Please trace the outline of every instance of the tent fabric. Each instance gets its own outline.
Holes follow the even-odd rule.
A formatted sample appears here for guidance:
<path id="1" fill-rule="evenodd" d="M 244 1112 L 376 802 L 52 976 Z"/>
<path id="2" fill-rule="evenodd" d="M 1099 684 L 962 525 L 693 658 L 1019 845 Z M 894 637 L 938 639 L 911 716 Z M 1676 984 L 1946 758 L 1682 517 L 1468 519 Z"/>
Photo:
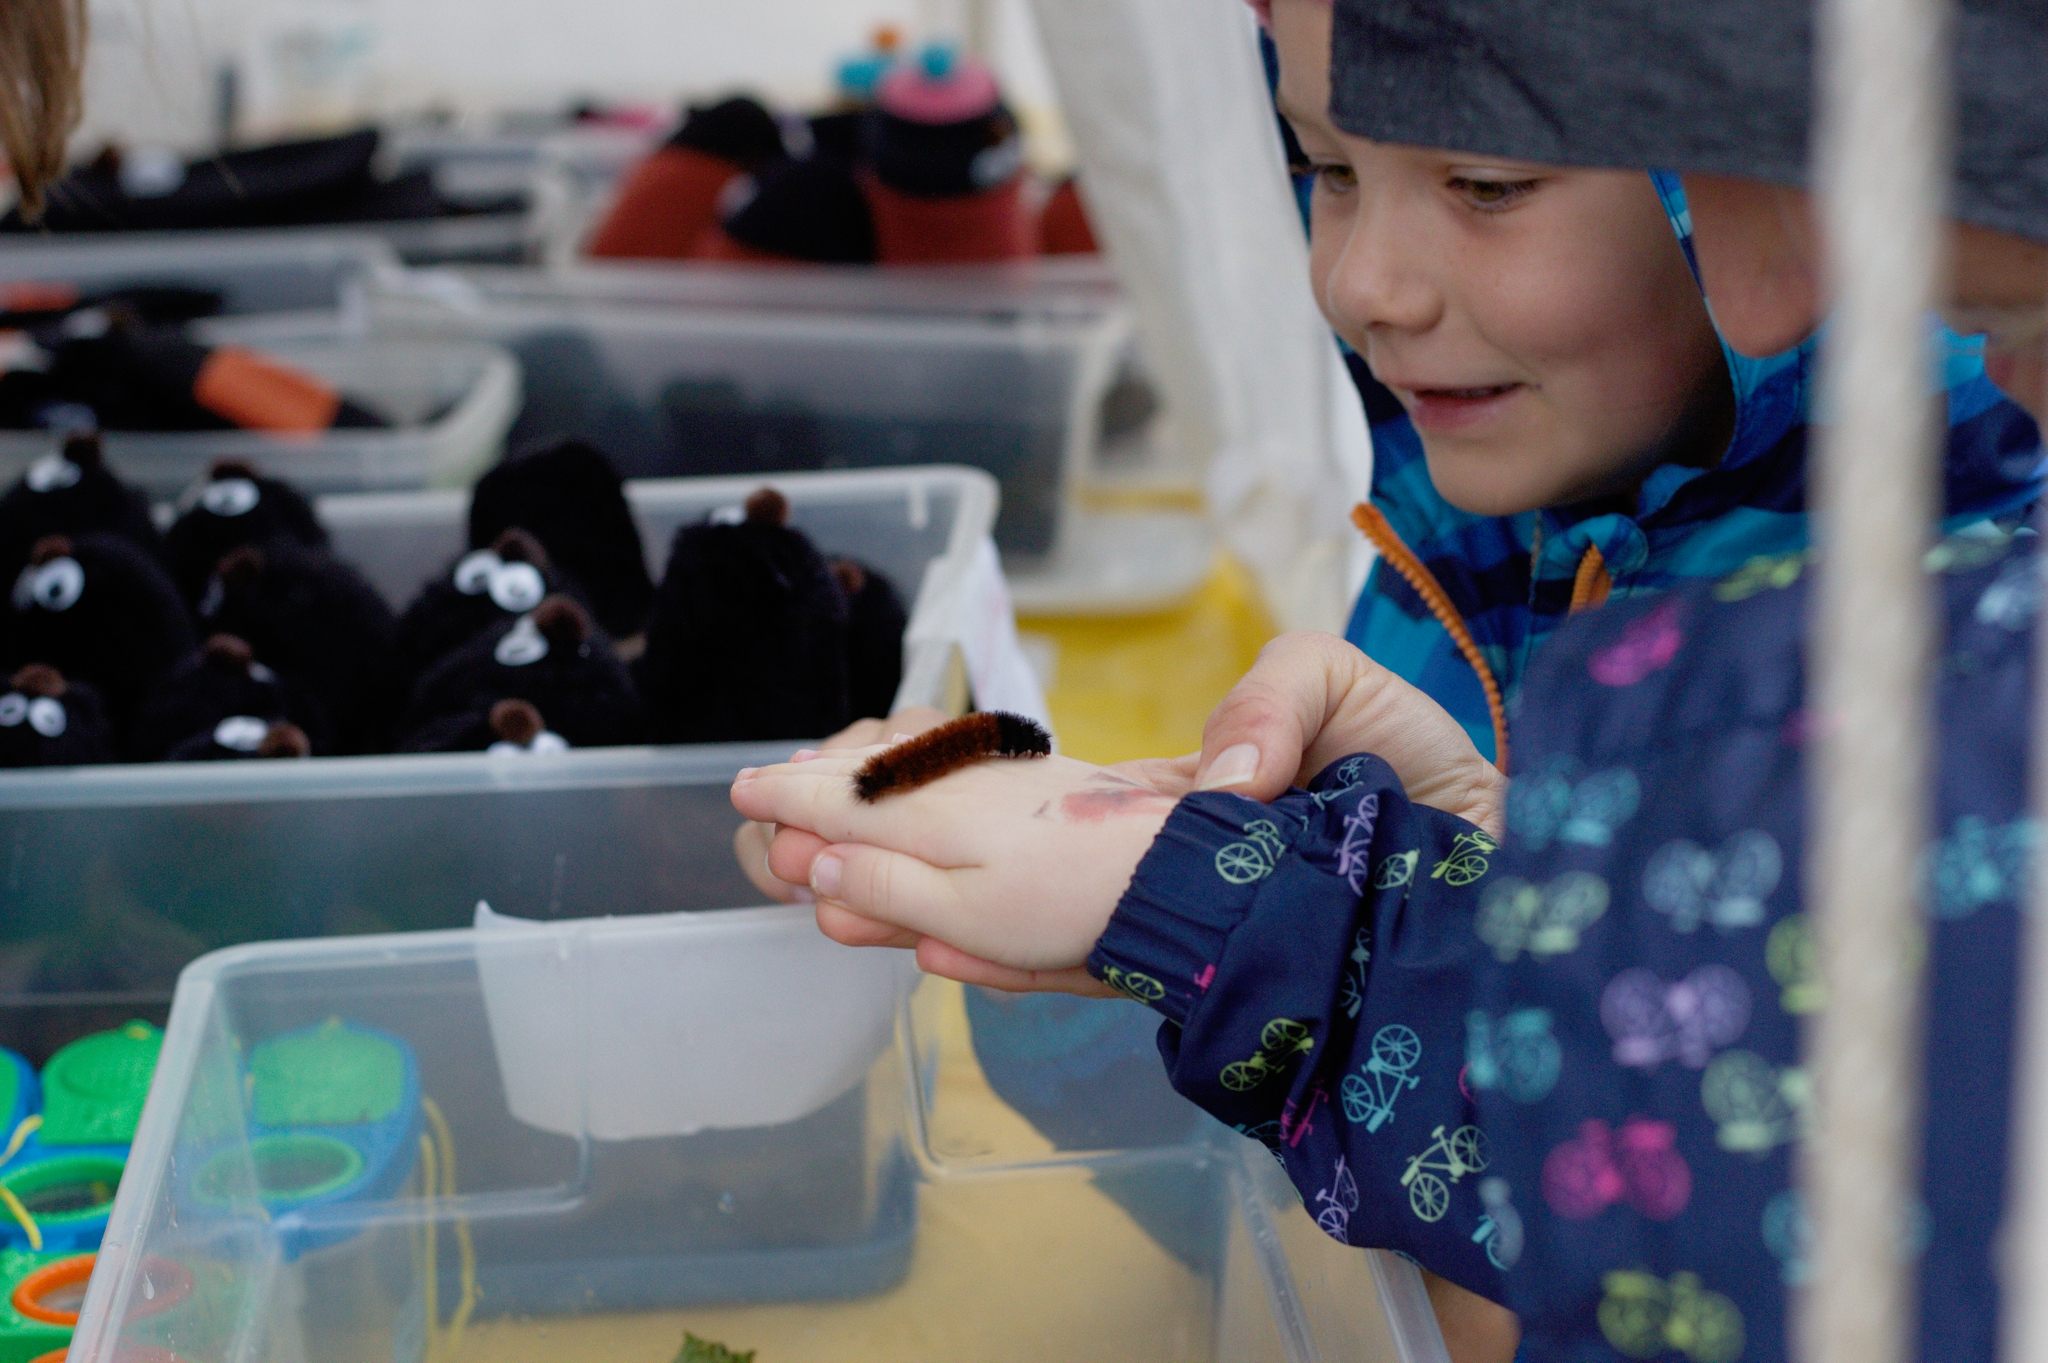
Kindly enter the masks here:
<path id="1" fill-rule="evenodd" d="M 1361 411 L 1309 288 L 1306 246 L 1289 190 L 1249 11 L 1236 0 L 1032 0 L 1102 245 L 1134 304 L 1150 368 L 1166 391 L 1176 437 L 1208 460 L 1210 501 L 1228 547 L 1250 567 L 1282 626 L 1339 629 L 1364 567 L 1364 553 L 1346 515 L 1369 485 L 1370 448 Z"/>
<path id="2" fill-rule="evenodd" d="M 1600 0 L 1596 4 L 1558 5 L 1551 0 L 1338 0 L 1333 48 L 1332 114 L 1349 131 L 1381 141 L 1472 149 L 1538 162 L 1714 172 L 1798 185 L 1806 182 L 1813 100 L 1814 6 L 1791 0 L 1728 0 L 1675 4 L 1668 0 Z M 1960 0 L 1955 15 L 1958 91 L 1956 213 L 1984 226 L 2048 241 L 2048 65 L 2041 58 L 2048 0 Z"/>

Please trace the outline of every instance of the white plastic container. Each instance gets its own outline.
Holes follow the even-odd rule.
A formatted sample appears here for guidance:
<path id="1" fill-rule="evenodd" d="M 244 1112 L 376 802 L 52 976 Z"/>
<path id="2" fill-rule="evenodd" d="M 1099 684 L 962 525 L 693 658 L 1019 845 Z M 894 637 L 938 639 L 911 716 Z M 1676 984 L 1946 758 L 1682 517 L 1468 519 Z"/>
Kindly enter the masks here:
<path id="1" fill-rule="evenodd" d="M 293 231 L 35 236 L 0 238 L 0 286 L 26 281 L 71 283 L 87 294 L 139 284 L 176 284 L 217 291 L 222 297 L 222 315 L 290 328 L 318 321 L 357 331 L 363 326 L 374 277 L 397 268 L 399 260 L 389 244 L 374 234 L 338 230 L 331 232 Z"/>
<path id="2" fill-rule="evenodd" d="M 752 902 L 757 898 L 733 856 L 729 784 L 737 768 L 783 759 L 792 743 L 598 749 L 514 760 L 482 754 L 310 759 L 303 762 L 138 765 L 0 774 L 0 1043 L 40 1059 L 69 1039 L 139 1014 L 161 1016 L 178 969 L 213 947 L 255 940 L 467 926 L 480 899 L 507 916 L 540 920 L 683 912 Z M 986 539 L 996 500 L 990 479 L 973 469 L 925 470 L 776 478 L 800 526 L 828 553 L 857 555 L 893 580 L 912 603 L 900 704 L 956 710 L 964 703 L 971 659 L 988 654 L 974 583 L 994 572 Z M 339 553 L 357 563 L 398 603 L 465 548 L 465 497 L 450 492 L 325 499 L 319 507 Z M 660 568 L 675 528 L 743 501 L 754 480 L 677 480 L 628 485 L 652 567 Z"/>
<path id="3" fill-rule="evenodd" d="M 448 339 L 373 339 L 338 336 L 323 340 L 265 341 L 238 323 L 235 338 L 249 339 L 269 355 L 313 374 L 396 424 L 389 429 L 332 431 L 305 437 L 253 432 L 108 432 L 103 445 L 107 460 L 123 477 L 157 498 L 172 498 L 204 474 L 215 460 L 234 457 L 261 466 L 310 493 L 465 485 L 498 457 L 518 409 L 521 379 L 518 363 L 505 349 L 479 342 Z M 51 447 L 51 437 L 43 432 L 0 431 L 0 484 L 10 483 Z"/>
<path id="4" fill-rule="evenodd" d="M 926 1081 L 971 1102 L 975 1078 L 955 1069 L 922 1081 L 897 1048 L 884 1047 L 848 1104 L 790 1123 L 632 1143 L 534 1133 L 519 1120 L 500 1078 L 510 1058 L 488 1022 L 475 932 L 235 948 L 200 960 L 182 978 L 151 1095 L 70 1350 L 73 1363 L 173 1357 L 188 1363 L 471 1363 L 574 1359 L 666 1363 L 689 1332 L 780 1363 L 1038 1363 L 1443 1363 L 1418 1276 L 1403 1262 L 1338 1246 L 1316 1229 L 1265 1152 L 1236 1137 L 1056 1167 L 979 1172 L 951 1167 L 920 1144 L 909 1100 Z M 332 1018 L 394 1038 L 417 1059 L 424 1143 L 411 1187 L 310 1212 L 266 1212 L 251 1149 L 258 1137 L 239 1059 L 269 1038 Z M 649 1086 L 688 1087 L 704 1074 L 705 1047 L 777 1084 L 780 1062 L 752 1021 L 780 1010 L 819 1047 L 834 1048 L 837 1013 L 809 1010 L 803 978 L 792 975 L 700 1043 L 641 1075 Z M 633 1003 L 586 989 L 546 1013 L 581 1061 L 564 1082 L 599 1066 L 600 1017 Z M 694 937 L 705 971 L 747 968 L 748 944 L 712 941 L 716 917 L 672 926 L 678 951 Z M 589 930 L 556 924 L 508 948 L 577 965 L 588 960 Z M 247 1177 L 219 1181 L 226 1194 L 196 1199 L 187 1169 L 207 1159 Z M 1139 1204 L 1173 1213 L 1145 1225 L 1125 1210 Z"/>
<path id="5" fill-rule="evenodd" d="M 393 334 L 460 336 L 503 345 L 519 356 L 527 375 L 525 403 L 511 442 L 567 433 L 594 440 L 634 477 L 965 463 L 989 470 L 1003 487 L 996 541 L 1010 561 L 1054 553 L 1071 487 L 1099 440 L 1103 407 L 1131 340 L 1130 317 L 1119 301 L 1086 288 L 1048 298 L 991 296 L 972 307 L 966 293 L 934 286 L 929 307 L 857 305 L 890 294 L 889 280 L 870 271 L 859 284 L 844 275 L 826 303 L 802 306 L 764 271 L 757 271 L 758 299 L 730 272 L 640 273 L 630 270 L 597 272 L 473 271 L 409 278 L 406 295 L 379 298 L 376 326 Z M 642 277 L 650 287 L 641 301 L 623 301 Z"/>

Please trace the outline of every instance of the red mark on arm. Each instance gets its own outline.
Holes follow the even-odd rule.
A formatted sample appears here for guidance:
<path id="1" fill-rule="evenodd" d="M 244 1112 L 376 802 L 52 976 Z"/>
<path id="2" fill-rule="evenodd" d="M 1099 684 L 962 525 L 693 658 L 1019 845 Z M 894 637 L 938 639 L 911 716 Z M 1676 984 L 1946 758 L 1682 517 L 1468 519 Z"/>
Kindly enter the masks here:
<path id="1" fill-rule="evenodd" d="M 1095 823 L 1136 814 L 1170 811 L 1175 801 L 1170 797 L 1136 786 L 1120 786 L 1115 788 L 1084 790 L 1066 795 L 1061 801 L 1061 812 L 1066 821 L 1078 823 Z"/>

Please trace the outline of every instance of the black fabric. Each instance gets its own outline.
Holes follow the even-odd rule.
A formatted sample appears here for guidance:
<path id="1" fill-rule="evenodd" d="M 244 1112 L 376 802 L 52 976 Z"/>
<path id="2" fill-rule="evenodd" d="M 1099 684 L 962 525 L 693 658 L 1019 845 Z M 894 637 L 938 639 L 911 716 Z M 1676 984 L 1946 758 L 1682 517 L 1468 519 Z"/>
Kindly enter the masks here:
<path id="1" fill-rule="evenodd" d="M 85 682 L 68 681 L 51 669 L 28 669 L 11 681 L 0 677 L 0 769 L 72 766 L 114 762 L 116 753 L 113 725 L 98 690 Z"/>
<path id="2" fill-rule="evenodd" d="M 97 533 L 42 541 L 35 556 L 42 561 L 26 566 L 13 578 L 11 648 L 6 664 L 42 663 L 98 687 L 119 725 L 124 727 L 141 700 L 197 644 L 190 616 L 166 571 L 152 555 L 120 536 Z"/>
<path id="3" fill-rule="evenodd" d="M 1450 148 L 1541 162 L 1723 173 L 1796 185 L 1806 182 L 1813 93 L 1814 9 L 1802 0 L 1715 0 L 1705 4 L 1663 0 L 1595 0 L 1563 6 L 1551 0 L 1336 0 L 1332 69 L 1332 115 L 1348 131 L 1380 141 Z M 1958 101 L 1956 216 L 1991 228 L 2048 239 L 2048 0 L 1962 0 L 1956 12 Z"/>
<path id="4" fill-rule="evenodd" d="M 611 643 L 571 598 L 555 595 L 535 611 L 492 626 L 430 668 L 414 688 L 399 727 L 398 751 L 445 751 L 460 746 L 453 732 L 467 730 L 477 714 L 486 717 L 498 700 L 526 700 L 540 712 L 547 727 L 578 748 L 638 743 L 647 736 L 645 717 L 631 674 Z"/>
<path id="5" fill-rule="evenodd" d="M 181 662 L 143 701 L 125 750 L 131 760 L 152 761 L 168 758 L 175 750 L 211 747 L 216 726 L 232 716 L 246 716 L 267 722 L 290 721 L 306 734 L 314 754 L 332 751 L 331 727 L 323 709 L 253 657 L 245 641 L 219 636 Z"/>
<path id="6" fill-rule="evenodd" d="M 937 125 L 914 122 L 877 109 L 870 116 L 868 155 L 878 179 L 893 190 L 920 197 L 952 197 L 983 193 L 1011 180 L 1023 165 L 1016 118 L 1001 104 L 988 114 L 955 123 Z M 1017 154 L 986 157 L 991 150 L 1014 148 Z"/>
<path id="7" fill-rule="evenodd" d="M 856 718 L 889 716 L 902 679 L 904 638 L 909 616 L 901 595 L 886 577 L 864 564 L 842 559 L 833 565 L 848 602 L 849 700 Z"/>
<path id="8" fill-rule="evenodd" d="M 734 97 L 710 106 L 690 106 L 684 120 L 667 145 L 699 151 L 750 170 L 786 155 L 782 129 L 772 114 L 758 101 L 745 97 Z"/>
<path id="9" fill-rule="evenodd" d="M 78 435 L 32 467 L 0 499 L 0 579 L 11 581 L 36 541 L 48 535 L 72 536 L 100 532 L 121 536 L 158 558 L 165 552 L 145 495 L 129 486 L 104 465 L 96 437 Z"/>
<path id="10" fill-rule="evenodd" d="M 545 597 L 569 590 L 537 541 L 523 531 L 506 531 L 490 548 L 470 550 L 452 561 L 442 573 L 427 582 L 399 619 L 398 640 L 401 667 L 407 677 L 416 680 L 440 660 L 488 630 L 537 607 Z"/>
<path id="11" fill-rule="evenodd" d="M 806 161 L 787 161 L 762 169 L 754 179 L 752 191 L 724 217 L 722 228 L 730 238 L 754 250 L 794 261 L 846 264 L 872 264 L 877 256 L 875 228 L 867 200 L 852 170 L 837 161 L 819 159 Z"/>

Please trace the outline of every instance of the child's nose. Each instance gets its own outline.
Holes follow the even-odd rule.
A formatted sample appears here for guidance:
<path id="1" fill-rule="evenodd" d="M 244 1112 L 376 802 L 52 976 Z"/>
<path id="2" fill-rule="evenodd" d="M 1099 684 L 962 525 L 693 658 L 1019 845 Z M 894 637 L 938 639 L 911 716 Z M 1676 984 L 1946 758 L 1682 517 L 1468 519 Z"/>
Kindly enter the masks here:
<path id="1" fill-rule="evenodd" d="M 1416 332 L 1429 330 L 1442 316 L 1443 295 L 1430 264 L 1427 233 L 1416 228 L 1404 229 L 1385 208 L 1371 208 L 1362 202 L 1343 229 L 1323 285 L 1325 310 L 1342 334 L 1361 337 L 1377 330 Z"/>

